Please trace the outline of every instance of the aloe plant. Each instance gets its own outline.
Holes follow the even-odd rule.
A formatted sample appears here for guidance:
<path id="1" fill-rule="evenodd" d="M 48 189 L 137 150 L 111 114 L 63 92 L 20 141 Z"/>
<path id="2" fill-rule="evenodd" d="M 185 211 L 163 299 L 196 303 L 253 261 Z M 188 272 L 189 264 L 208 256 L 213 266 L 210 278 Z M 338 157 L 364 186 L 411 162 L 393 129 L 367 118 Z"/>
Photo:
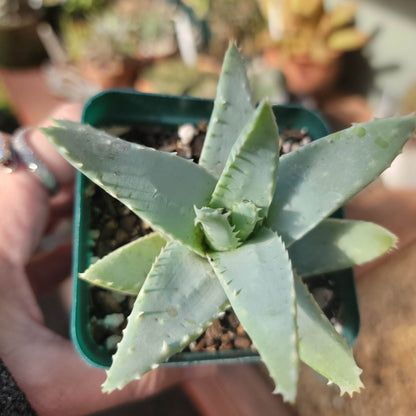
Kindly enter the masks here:
<path id="1" fill-rule="evenodd" d="M 298 274 L 307 275 L 351 267 L 370 260 L 390 250 L 396 243 L 396 237 L 380 226 L 368 222 L 328 219 L 346 200 L 376 178 L 393 160 L 416 127 L 416 119 L 410 116 L 370 121 L 325 137 L 280 158 L 278 128 L 267 100 L 254 107 L 242 60 L 235 46 L 230 45 L 225 57 L 210 122 L 199 165 L 169 154 L 126 142 L 87 125 L 61 120 L 53 127 L 44 130 L 58 149 L 75 167 L 150 224 L 155 232 L 118 249 L 89 267 L 80 277 L 94 284 L 138 296 L 103 386 L 104 392 L 120 389 L 168 359 L 196 339 L 230 304 L 247 331 L 276 384 L 276 390 L 288 401 L 295 401 L 300 359 L 350 395 L 362 387 L 359 369 L 345 340 L 336 332 L 308 291 Z"/>

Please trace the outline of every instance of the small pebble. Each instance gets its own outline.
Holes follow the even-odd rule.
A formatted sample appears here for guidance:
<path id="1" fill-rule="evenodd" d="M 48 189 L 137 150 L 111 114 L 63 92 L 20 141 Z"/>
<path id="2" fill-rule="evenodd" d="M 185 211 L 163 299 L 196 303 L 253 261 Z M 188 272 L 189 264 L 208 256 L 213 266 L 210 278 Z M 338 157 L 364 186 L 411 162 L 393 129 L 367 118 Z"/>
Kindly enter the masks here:
<path id="1" fill-rule="evenodd" d="M 129 235 L 124 229 L 120 228 L 116 231 L 115 238 L 115 240 L 118 245 L 121 245 L 127 243 L 129 240 Z"/>
<path id="2" fill-rule="evenodd" d="M 122 312 L 122 307 L 119 301 L 115 298 L 111 292 L 104 290 L 100 290 L 95 293 L 95 300 L 99 309 L 101 309 L 104 314 L 106 314 L 118 312 Z"/>
<path id="3" fill-rule="evenodd" d="M 206 331 L 206 335 L 211 338 L 214 339 L 220 339 L 222 334 L 222 328 L 221 324 L 219 320 L 216 320 Z"/>
<path id="4" fill-rule="evenodd" d="M 196 346 L 196 342 L 194 341 L 190 343 L 188 347 L 189 347 L 190 351 L 194 351 Z"/>
<path id="5" fill-rule="evenodd" d="M 121 313 L 112 313 L 114 314 L 110 314 L 106 315 L 103 319 L 97 319 L 97 324 L 99 324 L 103 326 L 108 329 L 115 329 L 122 325 L 122 322 L 123 324 L 125 318 L 123 314 Z"/>
<path id="6" fill-rule="evenodd" d="M 245 331 L 242 325 L 241 324 L 237 327 L 237 331 L 236 331 L 238 335 L 245 335 Z"/>
<path id="7" fill-rule="evenodd" d="M 236 329 L 240 324 L 240 323 L 237 317 L 234 313 L 230 313 L 229 315 L 228 313 L 227 320 L 230 327 Z"/>
<path id="8" fill-rule="evenodd" d="M 234 344 L 236 348 L 243 349 L 249 349 L 251 344 L 251 340 L 247 337 L 240 335 L 234 339 Z"/>
<path id="9" fill-rule="evenodd" d="M 189 123 L 181 125 L 178 129 L 178 135 L 181 143 L 186 146 L 189 146 L 197 133 L 197 129 L 191 124 Z"/>
<path id="10" fill-rule="evenodd" d="M 206 339 L 204 338 L 202 338 L 195 346 L 194 350 L 197 352 L 202 351 L 204 351 L 206 346 Z"/>
<path id="11" fill-rule="evenodd" d="M 116 349 L 118 343 L 121 341 L 122 337 L 118 335 L 110 335 L 105 341 L 105 346 L 107 350 L 112 351 Z"/>
<path id="12" fill-rule="evenodd" d="M 221 337 L 221 343 L 219 349 L 222 350 L 229 350 L 233 348 L 233 344 L 231 338 L 228 334 L 223 334 Z"/>
<path id="13" fill-rule="evenodd" d="M 120 221 L 120 226 L 127 232 L 131 232 L 131 231 L 136 224 L 137 220 L 138 222 L 138 218 L 136 215 L 132 214 L 122 217 Z"/>

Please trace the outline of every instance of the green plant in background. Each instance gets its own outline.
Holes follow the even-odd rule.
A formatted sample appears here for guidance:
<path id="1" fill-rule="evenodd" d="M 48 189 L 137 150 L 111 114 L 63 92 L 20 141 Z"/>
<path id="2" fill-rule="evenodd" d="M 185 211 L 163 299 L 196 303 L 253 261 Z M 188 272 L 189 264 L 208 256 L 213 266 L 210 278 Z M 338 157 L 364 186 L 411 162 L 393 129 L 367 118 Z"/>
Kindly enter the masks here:
<path id="1" fill-rule="evenodd" d="M 76 62 L 85 57 L 102 62 L 123 57 L 135 57 L 139 55 L 150 56 L 160 56 L 173 52 L 176 47 L 174 29 L 171 21 L 174 7 L 161 0 L 144 0 L 136 4 L 132 2 L 128 7 L 122 2 L 111 2 L 107 0 L 93 7 L 89 2 L 74 2 L 71 13 L 65 14 L 62 21 L 65 43 L 70 55 Z M 67 10 L 71 10 L 71 1 L 67 6 Z M 78 19 L 81 15 L 84 19 Z"/>
<path id="2" fill-rule="evenodd" d="M 192 9 L 196 19 L 203 21 L 206 25 L 207 33 L 200 33 L 202 37 L 207 37 L 207 43 L 205 52 L 211 57 L 222 58 L 227 47 L 229 39 L 234 39 L 243 49 L 247 53 L 259 53 L 253 40 L 259 32 L 263 30 L 265 26 L 265 19 L 262 17 L 256 0 L 171 0 L 171 2 Z"/>
<path id="3" fill-rule="evenodd" d="M 101 50 L 104 42 L 107 48 L 124 55 L 134 57 L 140 54 L 147 56 L 155 56 L 175 50 L 176 46 L 174 38 L 175 37 L 173 25 L 171 21 L 174 10 L 173 6 L 167 4 L 163 1 L 157 1 L 153 0 L 150 2 L 140 2 L 140 5 L 136 5 L 124 10 L 121 6 L 109 8 L 103 12 L 92 16 L 89 20 L 91 32 L 91 36 L 90 41 L 87 45 L 87 53 L 93 54 L 95 49 Z"/>
<path id="4" fill-rule="evenodd" d="M 269 22 L 269 30 L 273 39 L 277 40 L 281 52 L 285 58 L 296 56 L 309 56 L 314 62 L 324 62 L 344 52 L 357 50 L 363 47 L 368 41 L 369 37 L 354 25 L 358 6 L 357 2 L 351 1 L 338 2 L 332 10 L 326 11 L 324 0 L 258 0 L 260 9 Z"/>
<path id="5" fill-rule="evenodd" d="M 104 10 L 115 1 L 111 0 L 67 0 L 63 2 L 63 8 L 65 12 L 74 16 L 75 17 L 83 17 L 96 14 Z"/>
<path id="6" fill-rule="evenodd" d="M 227 306 L 231 305 L 253 342 L 276 384 L 276 390 L 288 401 L 295 401 L 300 359 L 350 395 L 361 388 L 360 373 L 349 347 L 323 314 L 298 275 L 321 273 L 349 267 L 368 261 L 394 247 L 397 238 L 380 226 L 371 223 L 327 218 L 349 198 L 377 177 L 392 161 L 416 127 L 416 118 L 405 117 L 371 121 L 325 137 L 280 158 L 278 129 L 269 103 L 263 102 L 254 108 L 244 68 L 237 48 L 230 46 L 225 57 L 213 110 L 199 165 L 169 154 L 126 142 L 89 126 L 62 120 L 44 131 L 63 155 L 77 168 L 149 223 L 156 232 L 122 247 L 91 266 L 81 277 L 95 284 L 138 296 L 103 386 L 104 393 L 122 388 L 180 351 L 200 335 Z"/>
<path id="7" fill-rule="evenodd" d="M 152 91 L 161 94 L 194 96 L 208 98 L 214 98 L 218 81 L 218 74 L 210 72 L 204 72 L 195 67 L 189 67 L 185 65 L 182 59 L 178 57 L 162 60 L 143 70 L 141 74 L 141 79 L 152 86 Z"/>

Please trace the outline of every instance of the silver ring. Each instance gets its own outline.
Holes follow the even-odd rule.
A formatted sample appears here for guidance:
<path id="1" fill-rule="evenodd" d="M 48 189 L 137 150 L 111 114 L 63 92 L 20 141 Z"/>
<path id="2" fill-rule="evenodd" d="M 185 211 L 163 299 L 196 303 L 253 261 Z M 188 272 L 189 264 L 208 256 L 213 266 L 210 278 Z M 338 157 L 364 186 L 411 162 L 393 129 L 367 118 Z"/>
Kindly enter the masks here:
<path id="1" fill-rule="evenodd" d="M 25 138 L 25 134 L 29 132 L 32 128 L 19 128 L 13 135 L 10 141 L 10 145 L 11 151 L 15 153 L 19 161 L 31 172 L 38 178 L 48 191 L 50 195 L 54 195 L 59 190 L 59 186 L 55 177 L 45 165 L 35 156 L 33 152 L 27 144 Z"/>

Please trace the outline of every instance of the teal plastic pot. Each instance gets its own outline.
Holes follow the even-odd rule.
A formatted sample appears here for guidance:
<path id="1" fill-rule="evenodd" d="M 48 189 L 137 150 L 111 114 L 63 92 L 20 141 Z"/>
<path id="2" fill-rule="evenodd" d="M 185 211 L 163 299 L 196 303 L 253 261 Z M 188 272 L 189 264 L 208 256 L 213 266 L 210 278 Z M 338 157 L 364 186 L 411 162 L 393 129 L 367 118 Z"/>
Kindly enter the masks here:
<path id="1" fill-rule="evenodd" d="M 112 126 L 147 124 L 160 126 L 169 129 L 175 129 L 180 125 L 186 123 L 198 124 L 202 120 L 208 120 L 212 111 L 213 101 L 186 97 L 165 96 L 118 90 L 104 92 L 91 99 L 84 108 L 82 121 L 98 128 Z M 75 207 L 74 230 L 74 259 L 73 264 L 74 290 L 71 323 L 71 334 L 75 345 L 80 354 L 90 365 L 105 368 L 111 365 L 111 355 L 106 349 L 95 342 L 89 329 L 89 283 L 76 277 L 88 267 L 92 254 L 88 244 L 91 207 L 92 202 L 86 190 L 90 183 L 86 177 L 78 172 Z M 340 303 L 340 320 L 343 326 L 342 331 L 349 344 L 353 344 L 358 334 L 359 324 L 359 316 L 352 269 L 335 273 L 333 290 Z M 328 130 L 325 124 L 315 113 L 297 106 L 277 106 L 273 108 L 280 131 L 287 129 L 300 129 L 306 127 L 310 136 L 315 140 L 328 134 Z M 238 350 L 211 353 L 182 353 L 172 358 L 168 364 L 176 365 L 212 361 L 227 361 L 231 360 L 248 361 L 258 360 L 259 356 L 250 351 Z M 335 214 L 342 217 L 342 211 Z"/>

